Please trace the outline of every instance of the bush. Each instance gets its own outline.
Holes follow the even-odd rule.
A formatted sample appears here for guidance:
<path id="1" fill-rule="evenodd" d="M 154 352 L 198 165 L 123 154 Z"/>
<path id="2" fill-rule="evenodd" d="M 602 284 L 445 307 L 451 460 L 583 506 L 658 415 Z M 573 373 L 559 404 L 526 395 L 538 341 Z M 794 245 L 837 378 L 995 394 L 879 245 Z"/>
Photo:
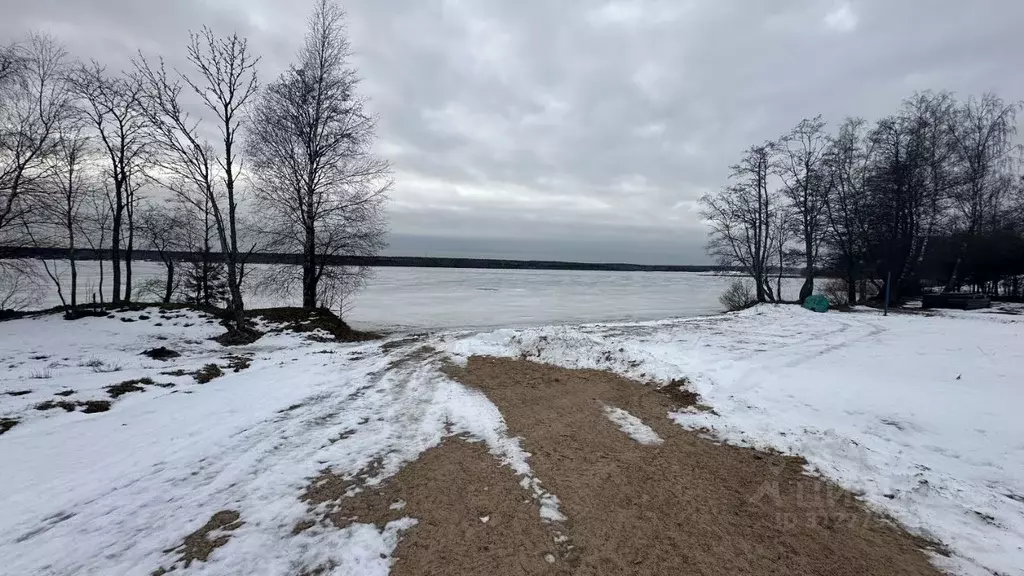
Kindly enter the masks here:
<path id="1" fill-rule="evenodd" d="M 735 280 L 722 294 L 719 298 L 720 303 L 725 307 L 727 311 L 736 311 L 745 309 L 756 303 L 756 299 L 752 287 L 746 282 L 742 280 Z"/>
<path id="2" fill-rule="evenodd" d="M 849 304 L 848 291 L 848 284 L 846 280 L 842 279 L 829 279 L 823 284 L 822 293 L 828 300 L 830 305 L 834 307 L 846 306 Z"/>

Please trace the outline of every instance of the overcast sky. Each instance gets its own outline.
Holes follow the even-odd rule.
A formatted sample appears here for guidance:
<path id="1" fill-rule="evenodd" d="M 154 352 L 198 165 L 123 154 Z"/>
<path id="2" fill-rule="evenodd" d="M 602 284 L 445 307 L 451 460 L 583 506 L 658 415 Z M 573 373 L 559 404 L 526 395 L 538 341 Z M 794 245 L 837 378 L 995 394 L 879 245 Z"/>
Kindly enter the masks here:
<path id="1" fill-rule="evenodd" d="M 722 185 L 730 166 L 745 146 L 778 136 L 803 117 L 821 113 L 833 124 L 850 114 L 873 119 L 896 110 L 901 99 L 920 89 L 948 89 L 963 95 L 994 91 L 1008 99 L 1024 99 L 1024 2 L 1017 0 L 592 0 L 350 0 L 344 3 L 365 93 L 380 118 L 378 151 L 394 163 L 396 184 L 389 207 L 392 253 L 679 264 L 704 262 L 705 231 L 698 215 L 697 199 Z M 138 49 L 180 63 L 189 30 L 207 24 L 218 32 L 240 31 L 263 57 L 261 75 L 268 81 L 289 63 L 299 44 L 312 0 L 0 0 L 0 40 L 8 41 L 31 29 L 48 31 L 63 40 L 74 55 L 124 68 Z"/>

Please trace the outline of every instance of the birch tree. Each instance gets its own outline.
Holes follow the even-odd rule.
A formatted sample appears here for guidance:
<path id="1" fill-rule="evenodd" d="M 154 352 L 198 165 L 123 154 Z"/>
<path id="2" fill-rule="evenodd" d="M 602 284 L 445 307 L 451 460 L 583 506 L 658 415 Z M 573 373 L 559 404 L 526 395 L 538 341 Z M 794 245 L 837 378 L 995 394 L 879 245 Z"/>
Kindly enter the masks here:
<path id="1" fill-rule="evenodd" d="M 368 256 L 377 254 L 384 245 L 385 226 L 382 212 L 392 181 L 390 164 L 372 153 L 377 120 L 366 110 L 364 99 L 357 94 L 359 78 L 350 61 L 351 52 L 344 23 L 344 12 L 331 0 L 320 0 L 309 20 L 308 31 L 295 63 L 263 91 L 255 106 L 246 148 L 252 160 L 256 194 L 271 246 L 280 251 L 302 253 L 301 279 L 286 266 L 272 275 L 281 289 L 300 284 L 303 307 L 312 308 L 337 300 L 359 285 L 368 268 L 330 266 L 330 260 L 339 256 Z"/>

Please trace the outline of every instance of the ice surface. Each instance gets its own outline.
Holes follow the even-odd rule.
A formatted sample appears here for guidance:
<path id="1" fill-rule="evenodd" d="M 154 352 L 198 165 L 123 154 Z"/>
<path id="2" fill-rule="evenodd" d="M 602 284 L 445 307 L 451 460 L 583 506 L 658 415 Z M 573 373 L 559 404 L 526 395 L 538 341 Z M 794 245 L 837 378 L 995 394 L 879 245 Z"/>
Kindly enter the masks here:
<path id="1" fill-rule="evenodd" d="M 383 267 L 375 269 L 375 276 L 353 300 L 353 308 L 346 318 L 355 326 L 367 329 L 400 329 L 485 328 L 583 322 L 644 320 L 714 314 L 723 310 L 717 298 L 735 277 L 696 273 L 570 271 L 493 270 Z M 80 301 L 90 302 L 98 286 L 98 266 L 96 262 L 81 262 L 80 267 Z M 135 262 L 133 269 L 135 287 L 149 278 L 163 278 L 163 265 L 153 262 Z M 298 297 L 290 302 L 247 291 L 247 308 L 255 308 L 302 304 Z M 42 291 L 41 308 L 57 306 L 60 302 L 52 285 L 45 284 Z M 802 279 L 783 279 L 784 294 L 791 298 L 797 295 Z M 269 267 L 254 265 L 249 267 L 254 278 Z M 105 282 L 109 285 L 111 272 L 107 264 Z"/>

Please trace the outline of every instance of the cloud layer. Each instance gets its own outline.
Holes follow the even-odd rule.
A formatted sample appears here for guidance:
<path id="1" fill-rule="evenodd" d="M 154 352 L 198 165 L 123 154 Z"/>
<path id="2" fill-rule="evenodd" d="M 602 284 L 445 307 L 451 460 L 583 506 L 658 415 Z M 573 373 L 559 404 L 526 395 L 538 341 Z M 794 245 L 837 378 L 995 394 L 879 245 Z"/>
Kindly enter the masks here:
<path id="1" fill-rule="evenodd" d="M 745 146 L 779 135 L 802 118 L 822 113 L 833 124 L 849 114 L 875 118 L 895 110 L 901 99 L 920 89 L 948 89 L 964 94 L 995 90 L 1008 99 L 1024 98 L 1024 77 L 1019 72 L 1024 43 L 1017 24 L 1024 20 L 1024 4 L 1013 0 L 902 0 L 784 0 L 764 3 L 739 0 L 633 0 L 554 2 L 539 0 L 353 0 L 344 3 L 364 89 L 380 117 L 379 148 L 395 165 L 397 181 L 390 208 L 394 253 L 548 258 L 659 263 L 702 263 L 705 231 L 698 215 L 697 199 L 723 184 L 730 165 Z M 311 1 L 83 0 L 1 0 L 0 38 L 12 38 L 29 29 L 46 30 L 64 40 L 73 53 L 124 68 L 137 49 L 180 62 L 188 30 L 206 24 L 218 31 L 239 30 L 264 57 L 262 73 L 267 80 L 285 66 L 299 44 Z"/>

